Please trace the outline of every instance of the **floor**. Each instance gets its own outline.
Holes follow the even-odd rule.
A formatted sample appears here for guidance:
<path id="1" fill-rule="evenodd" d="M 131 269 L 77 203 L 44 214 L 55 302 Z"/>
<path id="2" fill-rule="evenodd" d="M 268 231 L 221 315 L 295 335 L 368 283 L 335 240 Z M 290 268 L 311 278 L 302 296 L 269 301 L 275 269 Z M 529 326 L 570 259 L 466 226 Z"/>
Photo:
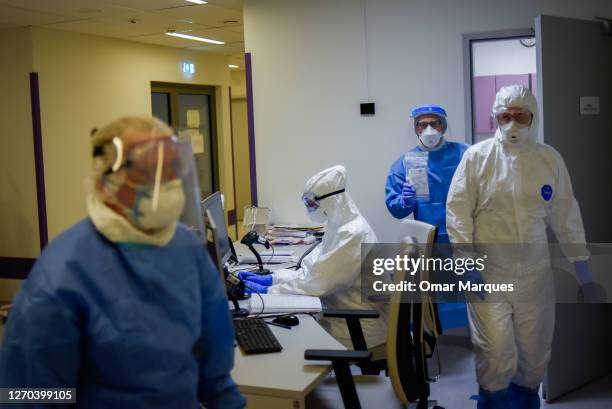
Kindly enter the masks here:
<path id="1" fill-rule="evenodd" d="M 473 352 L 468 346 L 465 338 L 455 336 L 442 339 L 439 345 L 440 358 L 443 363 L 442 373 L 438 381 L 431 385 L 431 397 L 437 399 L 439 405 L 448 409 L 475 409 L 475 402 L 469 399 L 477 390 L 473 364 Z M 563 397 L 551 404 L 543 403 L 543 408 L 556 409 L 610 409 L 612 405 L 612 374 Z M 380 409 L 400 409 L 401 405 L 396 399 L 391 385 L 387 377 L 381 376 L 356 376 L 359 395 L 363 409 L 373 408 Z M 343 409 L 342 401 L 333 377 L 331 376 L 311 394 L 306 401 L 307 409 Z M 3 327 L 0 323 L 0 346 L 2 341 Z"/>
<path id="2" fill-rule="evenodd" d="M 443 362 L 442 373 L 438 381 L 431 385 L 431 397 L 438 400 L 438 404 L 447 409 L 475 409 L 477 403 L 469 398 L 476 393 L 478 388 L 475 378 L 473 359 L 473 351 L 468 347 L 466 338 L 454 336 L 441 340 L 439 349 L 441 362 Z M 552 403 L 543 403 L 542 408 L 559 409 L 612 409 L 612 374 L 606 378 L 592 383 L 575 392 L 569 394 Z M 391 384 L 387 377 L 357 376 L 357 382 L 359 395 L 363 409 L 373 408 L 380 409 L 397 409 L 401 408 L 395 397 Z M 332 375 L 324 383 L 311 393 L 306 402 L 307 409 L 343 409 L 342 401 Z"/>

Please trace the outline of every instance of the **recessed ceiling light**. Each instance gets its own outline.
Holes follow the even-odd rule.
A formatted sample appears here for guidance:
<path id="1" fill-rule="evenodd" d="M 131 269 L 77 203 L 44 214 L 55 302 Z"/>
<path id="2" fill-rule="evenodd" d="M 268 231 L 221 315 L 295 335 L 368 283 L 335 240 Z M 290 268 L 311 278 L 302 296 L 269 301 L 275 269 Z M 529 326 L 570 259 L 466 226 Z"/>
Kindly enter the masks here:
<path id="1" fill-rule="evenodd" d="M 185 0 L 188 2 L 196 4 L 207 4 L 207 1 L 199 0 Z"/>
<path id="2" fill-rule="evenodd" d="M 229 64 L 228 67 L 231 68 L 239 68 L 239 66 L 237 65 Z"/>
<path id="3" fill-rule="evenodd" d="M 203 42 L 220 45 L 224 45 L 226 43 L 225 42 L 217 40 L 196 36 L 186 34 L 178 33 L 173 31 L 169 31 L 164 34 L 171 36 L 186 39 Z"/>

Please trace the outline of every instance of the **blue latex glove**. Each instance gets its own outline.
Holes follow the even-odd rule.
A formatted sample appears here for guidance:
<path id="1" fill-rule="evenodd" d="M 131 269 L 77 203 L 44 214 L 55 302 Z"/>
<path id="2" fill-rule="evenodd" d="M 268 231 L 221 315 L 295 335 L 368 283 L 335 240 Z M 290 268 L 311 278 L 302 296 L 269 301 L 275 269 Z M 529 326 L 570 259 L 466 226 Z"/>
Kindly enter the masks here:
<path id="1" fill-rule="evenodd" d="M 245 293 L 247 294 L 258 293 L 262 294 L 266 294 L 269 286 L 265 285 L 261 285 L 257 283 L 248 280 L 244 280 L 245 289 Z"/>
<path id="2" fill-rule="evenodd" d="M 588 284 L 593 282 L 593 276 L 588 260 L 578 261 L 574 262 L 575 272 L 576 270 L 576 275 L 580 284 L 583 285 Z"/>
<path id="3" fill-rule="evenodd" d="M 473 269 L 465 272 L 461 279 L 463 282 L 468 281 L 474 284 L 484 284 L 485 282 L 479 270 Z M 486 294 L 483 290 L 474 292 L 480 300 L 484 300 Z"/>
<path id="4" fill-rule="evenodd" d="M 402 200 L 405 206 L 413 206 L 416 195 L 415 189 L 408 183 L 405 182 L 402 187 Z"/>
<path id="5" fill-rule="evenodd" d="M 584 303 L 605 303 L 607 300 L 607 294 L 604 287 L 594 282 L 593 275 L 588 260 L 583 261 L 578 261 L 574 262 L 576 275 L 580 284 L 580 288 L 578 294 L 578 301 Z"/>
<path id="6" fill-rule="evenodd" d="M 266 275 L 259 275 L 254 273 L 248 272 L 239 272 L 238 275 L 239 278 L 244 281 L 248 281 L 264 286 L 268 286 L 272 285 L 272 274 Z"/>

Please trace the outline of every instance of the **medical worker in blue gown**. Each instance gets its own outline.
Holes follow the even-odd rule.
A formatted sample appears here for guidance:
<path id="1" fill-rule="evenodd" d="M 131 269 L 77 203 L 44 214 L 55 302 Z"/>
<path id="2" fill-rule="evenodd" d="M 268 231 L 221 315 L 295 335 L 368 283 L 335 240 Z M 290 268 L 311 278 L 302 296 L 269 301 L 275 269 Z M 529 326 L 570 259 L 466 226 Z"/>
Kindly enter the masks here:
<path id="1" fill-rule="evenodd" d="M 26 408 L 128 408 L 132 409 L 179 408 L 198 409 L 201 402 L 208 409 L 231 409 L 244 407 L 245 401 L 230 376 L 234 352 L 234 334 L 222 283 L 215 268 L 198 237 L 179 221 L 193 195 L 192 160 L 188 146 L 178 141 L 166 125 L 154 118 L 126 117 L 111 123 L 93 135 L 93 175 L 87 201 L 88 217 L 55 238 L 42 253 L 16 298 L 7 323 L 0 356 L 0 388 L 77 388 L 76 405 L 27 404 Z"/>
<path id="2" fill-rule="evenodd" d="M 385 200 L 388 210 L 395 218 L 400 219 L 413 215 L 414 219 L 428 223 L 437 227 L 438 233 L 436 242 L 444 245 L 435 247 L 433 256 L 442 258 L 451 257 L 452 253 L 447 245 L 449 240 L 446 228 L 446 200 L 452 178 L 468 145 L 446 140 L 445 135 L 448 127 L 446 111 L 442 107 L 434 105 L 424 105 L 413 109 L 411 116 L 414 121 L 414 129 L 419 141 L 413 149 L 402 155 L 394 162 L 388 175 L 385 190 Z M 446 303 L 437 305 L 443 330 L 468 326 L 465 303 L 451 303 L 454 299 L 448 299 Z M 453 282 L 454 278 L 447 273 L 437 274 L 436 282 Z"/>
<path id="3" fill-rule="evenodd" d="M 461 143 L 447 141 L 444 136 L 447 129 L 447 113 L 443 108 L 433 105 L 424 105 L 413 110 L 411 116 L 414 121 L 414 129 L 418 139 L 418 144 L 408 152 L 402 155 L 394 162 L 388 175 L 385 190 L 385 202 L 390 213 L 397 219 L 402 219 L 413 214 L 415 219 L 434 225 L 438 228 L 437 243 L 449 243 L 448 235 L 446 229 L 446 201 L 449 187 L 456 169 L 468 145 Z M 426 174 L 418 172 L 425 167 Z"/>

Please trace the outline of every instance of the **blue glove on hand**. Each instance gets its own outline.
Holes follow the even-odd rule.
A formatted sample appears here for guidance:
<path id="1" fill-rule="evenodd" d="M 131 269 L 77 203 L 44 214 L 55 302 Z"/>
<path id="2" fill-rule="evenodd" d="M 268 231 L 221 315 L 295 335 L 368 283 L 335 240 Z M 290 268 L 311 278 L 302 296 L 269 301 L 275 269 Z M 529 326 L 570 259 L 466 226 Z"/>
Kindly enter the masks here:
<path id="1" fill-rule="evenodd" d="M 580 284 L 583 285 L 588 284 L 593 282 L 593 276 L 588 260 L 578 261 L 574 262 L 575 272 L 576 270 L 576 275 Z"/>
<path id="2" fill-rule="evenodd" d="M 462 278 L 462 282 L 468 281 L 472 284 L 486 284 L 479 270 L 473 269 L 465 272 Z M 485 296 L 485 291 L 481 290 L 481 291 L 474 292 L 480 300 L 484 300 Z"/>
<path id="3" fill-rule="evenodd" d="M 402 187 L 402 200 L 405 206 L 413 206 L 416 195 L 415 189 L 408 183 L 405 182 Z"/>
<path id="4" fill-rule="evenodd" d="M 580 284 L 578 295 L 578 301 L 582 303 L 605 303 L 607 300 L 607 295 L 604 287 L 594 282 L 593 275 L 588 260 L 578 261 L 574 262 L 576 275 Z"/>
<path id="5" fill-rule="evenodd" d="M 272 285 L 273 278 L 271 274 L 267 275 L 259 275 L 254 273 L 248 272 L 239 272 L 238 277 L 243 281 L 248 281 L 264 286 L 268 286 Z"/>
<path id="6" fill-rule="evenodd" d="M 257 283 L 248 280 L 244 280 L 245 290 L 245 294 L 250 294 L 255 293 L 266 294 L 268 291 L 268 287 L 270 286 L 265 285 L 261 285 Z"/>

